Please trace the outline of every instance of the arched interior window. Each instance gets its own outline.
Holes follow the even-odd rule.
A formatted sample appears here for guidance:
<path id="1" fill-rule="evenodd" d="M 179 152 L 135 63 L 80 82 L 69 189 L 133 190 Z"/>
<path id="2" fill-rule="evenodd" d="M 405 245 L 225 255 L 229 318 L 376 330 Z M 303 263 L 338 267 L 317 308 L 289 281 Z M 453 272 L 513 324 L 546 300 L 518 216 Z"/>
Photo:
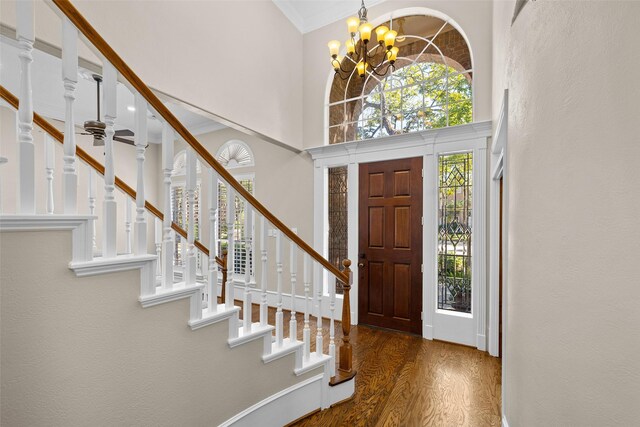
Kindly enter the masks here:
<path id="1" fill-rule="evenodd" d="M 254 228 L 251 223 L 252 218 L 245 202 L 236 196 L 234 203 L 235 207 L 234 262 L 233 274 L 244 275 L 248 267 L 252 279 L 255 275 L 253 251 L 249 249 L 254 238 Z M 239 140 L 230 140 L 221 146 L 216 153 L 216 158 L 225 168 L 230 169 L 251 167 L 255 165 L 253 153 L 247 144 Z M 227 188 L 223 182 L 219 181 L 218 186 L 219 215 L 218 228 L 218 254 L 228 248 L 227 206 Z M 249 193 L 254 194 L 254 174 L 250 172 L 246 173 L 234 174 L 234 176 Z"/>
<path id="2" fill-rule="evenodd" d="M 398 31 L 397 45 L 399 54 L 393 71 L 382 77 L 369 73 L 362 79 L 355 71 L 345 80 L 334 76 L 329 99 L 329 127 L 328 132 L 330 144 L 389 136 L 468 123 L 473 120 L 472 101 L 472 66 L 471 53 L 464 37 L 449 22 L 435 17 L 423 15 L 413 15 L 394 19 L 381 24 Z M 355 65 L 348 57 L 342 60 L 342 68 L 353 71 Z M 384 56 L 384 49 L 379 49 L 378 57 Z"/>

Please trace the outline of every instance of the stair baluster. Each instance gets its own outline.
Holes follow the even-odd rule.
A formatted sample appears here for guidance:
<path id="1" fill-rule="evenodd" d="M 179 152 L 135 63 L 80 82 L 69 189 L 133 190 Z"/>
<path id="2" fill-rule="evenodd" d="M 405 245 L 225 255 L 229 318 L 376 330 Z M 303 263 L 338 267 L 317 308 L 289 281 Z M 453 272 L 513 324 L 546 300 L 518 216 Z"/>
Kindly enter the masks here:
<path id="1" fill-rule="evenodd" d="M 17 26 L 16 31 L 18 41 L 20 66 L 21 67 L 18 118 L 18 142 L 19 146 L 18 157 L 18 167 L 19 171 L 18 184 L 18 214 L 35 215 L 35 157 L 32 130 L 33 132 L 33 112 L 31 66 L 33 61 L 34 25 L 34 1 L 18 1 L 16 5 Z"/>
<path id="2" fill-rule="evenodd" d="M 113 145 L 114 125 L 116 117 L 117 107 L 117 71 L 109 62 L 105 62 L 103 66 L 103 96 L 105 131 L 105 144 L 104 148 L 105 156 L 105 172 L 104 176 L 105 186 L 105 197 L 103 205 L 103 231 L 102 235 L 103 245 L 103 257 L 108 258 L 112 258 L 116 256 L 117 242 L 117 203 L 115 199 L 115 180 L 113 158 Z"/>
<path id="3" fill-rule="evenodd" d="M 125 254 L 131 254 L 132 252 L 132 207 L 132 199 L 125 194 L 125 203 L 124 201 L 125 207 Z"/>
<path id="4" fill-rule="evenodd" d="M 261 292 L 260 315 L 260 322 L 261 326 L 266 326 L 268 322 L 267 286 L 268 269 L 267 258 L 267 247 L 268 223 L 264 216 L 260 216 L 260 247 L 262 267 L 261 270 Z"/>
<path id="5" fill-rule="evenodd" d="M 186 153 L 186 188 L 187 222 L 187 235 L 186 250 L 187 256 L 184 263 L 184 279 L 187 286 L 196 284 L 196 256 L 194 243 L 195 239 L 195 198 L 196 176 L 196 169 L 197 165 L 195 152 L 191 148 L 187 148 Z"/>
<path id="6" fill-rule="evenodd" d="M 323 353 L 323 327 L 322 310 L 323 288 L 323 281 L 319 280 L 315 286 L 317 303 L 317 307 L 316 340 L 316 354 L 319 358 Z M 319 266 L 314 262 L 314 273 L 313 277 L 322 278 L 323 276 L 322 271 L 318 272 Z"/>
<path id="7" fill-rule="evenodd" d="M 144 169 L 145 153 L 147 142 L 147 102 L 141 95 L 136 93 L 135 98 L 135 118 L 136 128 L 134 138 L 135 142 L 137 166 L 136 205 L 136 217 L 134 227 L 134 251 L 136 255 L 147 254 L 147 231 L 145 201 Z"/>
<path id="8" fill-rule="evenodd" d="M 311 285 L 310 280 L 310 273 L 311 259 L 310 255 L 305 253 L 304 256 L 303 272 L 305 307 L 303 334 L 304 350 L 304 360 L 309 362 L 310 356 L 311 333 L 309 320 L 310 312 L 312 307 L 310 293 L 309 295 Z"/>
<path id="9" fill-rule="evenodd" d="M 252 311 L 250 283 L 251 278 L 249 264 L 249 253 L 251 249 L 250 230 L 250 215 L 251 209 L 249 204 L 245 201 L 243 201 L 245 207 L 244 214 L 244 234 L 245 244 L 244 248 L 245 252 L 244 290 L 243 313 L 243 328 L 245 333 L 249 333 L 251 331 L 252 317 Z"/>
<path id="10" fill-rule="evenodd" d="M 95 215 L 96 199 L 97 183 L 97 179 L 95 170 L 90 165 L 88 168 L 88 199 L 89 215 Z M 96 235 L 96 220 L 92 219 L 91 221 L 92 247 L 91 251 L 92 257 L 97 252 Z"/>
<path id="11" fill-rule="evenodd" d="M 208 311 L 213 313 L 217 312 L 218 304 L 217 300 L 218 286 L 218 265 L 216 259 L 217 255 L 217 250 L 218 214 L 218 173 L 212 168 L 208 168 L 209 184 L 208 188 L 209 192 L 208 202 L 209 214 L 209 251 L 208 280 L 207 303 Z M 224 282 L 221 286 L 225 286 Z"/>
<path id="12" fill-rule="evenodd" d="M 76 151 L 75 126 L 74 111 L 75 92 L 78 79 L 78 52 L 77 47 L 78 31 L 67 18 L 62 18 L 62 71 L 64 87 L 64 95 L 66 107 L 65 116 L 63 184 L 64 210 L 64 214 L 77 214 L 77 188 Z"/>
<path id="13" fill-rule="evenodd" d="M 276 321 L 276 343 L 277 347 L 281 347 L 283 343 L 283 320 L 284 318 L 282 308 L 282 276 L 283 272 L 282 255 L 282 250 L 281 233 L 279 229 L 274 229 L 276 240 L 276 261 L 277 283 L 277 298 Z"/>
<path id="14" fill-rule="evenodd" d="M 153 218 L 154 222 L 154 234 L 155 252 L 157 257 L 156 270 L 156 275 L 159 284 L 161 284 L 162 270 L 162 223 L 159 218 Z"/>
<path id="15" fill-rule="evenodd" d="M 171 176 L 173 168 L 173 156 L 174 132 L 167 122 L 163 122 L 162 143 L 162 165 L 163 169 L 164 201 L 163 234 L 163 244 L 162 281 L 163 289 L 168 290 L 173 287 L 174 275 L 173 269 L 174 255 L 174 240 L 173 231 L 171 227 L 172 221 L 171 184 Z"/>
<path id="16" fill-rule="evenodd" d="M 331 377 L 335 376 L 335 362 L 336 358 L 335 333 L 335 320 L 336 288 L 336 282 L 333 275 L 329 274 L 330 279 L 329 286 L 330 301 L 329 306 L 330 315 L 329 340 L 329 354 L 332 358 L 332 362 L 330 365 L 330 375 Z"/>
<path id="17" fill-rule="evenodd" d="M 234 291 L 233 278 L 235 270 L 235 243 L 234 239 L 235 231 L 235 219 L 236 215 L 235 198 L 235 190 L 230 186 L 226 184 L 227 196 L 227 238 L 228 242 L 227 267 L 227 281 L 225 285 L 226 289 L 226 298 L 225 305 L 228 310 L 234 306 Z"/>
<path id="18" fill-rule="evenodd" d="M 45 134 L 44 141 L 45 174 L 47 183 L 46 184 L 47 191 L 46 208 L 47 214 L 54 214 L 54 198 L 53 181 L 55 158 L 54 142 L 48 134 Z"/>
<path id="19" fill-rule="evenodd" d="M 297 342 L 297 324 L 295 304 L 296 300 L 297 262 L 297 246 L 292 240 L 290 243 L 290 266 L 291 288 L 291 307 L 290 330 L 289 335 L 291 344 Z M 295 228 L 291 230 L 295 232 L 297 231 Z"/>

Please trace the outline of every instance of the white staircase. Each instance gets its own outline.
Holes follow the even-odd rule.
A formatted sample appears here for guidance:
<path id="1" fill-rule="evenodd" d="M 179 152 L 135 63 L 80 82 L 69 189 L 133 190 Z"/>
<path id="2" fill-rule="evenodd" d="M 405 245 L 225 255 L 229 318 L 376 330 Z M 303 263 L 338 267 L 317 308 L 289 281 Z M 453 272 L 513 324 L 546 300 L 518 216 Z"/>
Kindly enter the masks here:
<path id="1" fill-rule="evenodd" d="M 54 258 L 74 272 L 74 280 L 63 279 L 65 274 L 53 268 L 52 273 L 68 287 L 82 286 L 83 279 L 112 276 L 120 281 L 124 271 L 139 270 L 139 283 L 126 283 L 139 288 L 137 301 L 143 313 L 139 321 L 145 324 L 158 313 L 157 308 L 189 302 L 185 320 L 193 337 L 184 337 L 181 330 L 168 330 L 164 336 L 147 324 L 156 339 L 201 345 L 204 328 L 217 328 L 226 322 L 226 343 L 205 343 L 216 356 L 260 361 L 259 366 L 247 361 L 247 367 L 234 372 L 236 380 L 231 382 L 224 366 L 210 366 L 205 363 L 181 366 L 189 374 L 216 369 L 221 380 L 215 385 L 223 396 L 213 401 L 202 401 L 223 413 L 234 407 L 225 396 L 237 396 L 239 389 L 248 404 L 225 421 L 211 416 L 211 408 L 192 408 L 179 425 L 197 424 L 281 426 L 318 409 L 324 409 L 353 395 L 355 382 L 350 357 L 340 358 L 341 367 L 336 371 L 337 349 L 334 329 L 335 287 L 329 285 L 328 296 L 323 288 L 323 274 L 331 283 L 337 279 L 345 285 L 346 303 L 342 308 L 343 318 L 349 325 L 350 262 L 345 260 L 343 272 L 327 261 L 246 191 L 204 148 L 66 0 L 46 2 L 61 19 L 62 37 L 62 80 L 66 110 L 64 135 L 43 118 L 33 113 L 31 64 L 33 60 L 35 10 L 33 0 L 17 1 L 17 45 L 19 49 L 20 76 L 19 101 L 5 87 L 0 87 L 3 100 L 17 110 L 16 139 L 1 141 L 0 190 L 7 192 L 9 182 L 17 185 L 13 204 L 0 206 L 0 236 L 4 236 L 2 261 L 28 259 L 34 250 L 45 261 Z M 103 165 L 76 145 L 73 110 L 78 79 L 78 41 L 80 36 L 102 61 L 104 123 L 106 124 Z M 247 237 L 243 243 L 259 267 L 251 271 L 246 267 L 242 285 L 243 312 L 234 305 L 235 287 L 233 270 L 225 280 L 226 299 L 219 305 L 218 236 L 218 181 L 227 187 L 227 200 L 241 199 L 246 206 L 244 230 L 255 229 L 256 241 Z M 116 98 L 118 86 L 123 84 L 134 94 L 136 110 L 135 148 L 136 168 L 135 190 L 114 175 L 113 135 L 117 120 Z M 161 184 L 164 214 L 145 199 L 145 189 L 148 112 L 163 122 L 161 169 L 153 172 Z M 56 417 L 66 425 L 82 424 L 79 418 L 66 418 L 65 410 L 76 405 L 52 394 L 33 400 L 43 411 L 14 410 L 3 414 L 0 423 L 45 424 Z M 187 142 L 186 178 L 187 230 L 172 223 L 171 184 L 174 144 L 178 138 Z M 209 185 L 200 202 L 208 207 L 208 247 L 195 239 L 194 210 L 197 159 L 202 163 Z M 283 288 L 288 278 L 292 299 L 304 298 L 304 322 L 300 341 L 294 303 L 288 335 L 284 333 Z M 144 360 L 135 360 L 132 377 L 141 383 L 157 381 L 157 374 L 169 378 L 163 387 L 181 389 L 181 379 L 172 372 L 149 372 Z M 11 295 L 22 290 L 17 286 L 22 271 L 3 266 L 3 305 L 12 309 Z M 174 233 L 179 233 L 186 239 L 187 247 L 180 282 L 174 282 Z M 233 202 L 226 205 L 227 247 L 233 248 L 239 222 Z M 268 277 L 269 270 L 275 271 L 276 282 L 275 325 L 268 324 Z M 64 259 L 56 247 L 56 231 L 71 232 L 71 260 Z M 2 400 L 21 402 L 30 396 L 19 389 L 6 384 L 3 372 Z M 65 363 L 41 353 L 45 361 L 34 367 L 43 371 L 63 372 Z M 161 414 L 168 405 L 161 399 L 153 399 L 135 414 Z M 291 360 L 285 380 L 273 378 L 275 386 L 264 387 L 264 372 L 282 372 L 282 363 Z M 113 419 L 101 412 L 101 403 L 89 399 L 81 405 L 87 416 Z M 15 239 L 19 232 L 32 239 L 32 232 L 42 232 L 42 243 L 24 249 Z M 329 334 L 323 334 L 322 301 L 328 298 L 331 316 Z M 109 308 L 93 300 L 81 306 L 87 315 Z M 3 360 L 22 360 L 3 341 L 1 349 Z M 3 319 L 3 331 L 21 330 L 12 318 Z M 345 327 L 342 347 L 350 356 L 349 327 Z M 104 329 L 93 326 L 93 334 L 118 334 L 106 324 Z M 74 330 L 61 328 L 59 334 L 73 343 Z M 260 318 L 252 320 L 252 297 L 260 307 Z M 153 424 L 175 425 L 175 419 L 158 417 Z M 55 158 L 63 158 L 62 176 L 56 177 Z M 60 396 L 76 393 L 62 380 Z M 62 192 L 62 208 L 54 209 L 54 194 Z M 34 125 L 46 132 L 42 142 L 34 136 Z M 303 264 L 301 286 L 296 291 L 298 264 Z M 130 309 L 131 298 L 123 299 L 117 310 Z M 126 239 L 126 254 L 118 254 L 118 242 Z M 24 280 L 33 280 L 37 271 L 25 270 Z M 227 265 L 234 269 L 234 250 L 229 251 Z M 77 362 L 90 370 L 92 360 L 80 358 Z M 88 172 L 86 183 L 80 173 L 83 161 Z M 118 222 L 118 210 L 126 211 L 124 224 Z M 200 399 L 199 390 L 190 389 L 189 397 Z M 5 244 L 8 240 L 21 250 L 18 254 Z M 38 163 L 37 149 L 45 153 L 42 164 Z M 37 389 L 39 379 L 25 372 Z M 311 327 L 310 316 L 317 318 L 315 332 Z M 275 249 L 268 245 L 269 235 L 275 238 Z M 102 198 L 96 191 L 102 175 Z M 289 272 L 284 271 L 287 245 Z M 60 300 L 55 308 L 65 307 L 65 300 Z M 48 317 L 45 312 L 37 311 L 36 316 Z M 330 336 L 325 351 L 324 335 Z M 135 219 L 130 207 L 135 201 Z M 114 403 L 113 412 L 123 409 Z M 260 256 L 254 253 L 259 242 Z M 43 175 L 43 184 L 35 183 Z M 6 169 L 7 160 L 14 168 Z"/>

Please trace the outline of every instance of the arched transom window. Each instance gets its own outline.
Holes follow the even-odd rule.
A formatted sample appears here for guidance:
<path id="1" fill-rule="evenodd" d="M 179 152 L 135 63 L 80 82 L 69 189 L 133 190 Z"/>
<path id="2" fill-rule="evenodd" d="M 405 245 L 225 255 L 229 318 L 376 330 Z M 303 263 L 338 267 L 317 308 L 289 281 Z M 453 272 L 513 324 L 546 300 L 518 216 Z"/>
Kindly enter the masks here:
<path id="1" fill-rule="evenodd" d="M 354 71 L 346 81 L 334 76 L 329 97 L 329 124 L 328 135 L 330 144 L 388 136 L 468 123 L 472 121 L 472 63 L 470 50 L 465 39 L 449 22 L 435 17 L 423 15 L 413 15 L 394 19 L 383 24 L 398 31 L 397 45 L 400 49 L 394 72 L 382 77 L 369 73 L 363 79 Z M 351 70 L 355 67 L 347 58 L 342 60 L 343 68 Z"/>

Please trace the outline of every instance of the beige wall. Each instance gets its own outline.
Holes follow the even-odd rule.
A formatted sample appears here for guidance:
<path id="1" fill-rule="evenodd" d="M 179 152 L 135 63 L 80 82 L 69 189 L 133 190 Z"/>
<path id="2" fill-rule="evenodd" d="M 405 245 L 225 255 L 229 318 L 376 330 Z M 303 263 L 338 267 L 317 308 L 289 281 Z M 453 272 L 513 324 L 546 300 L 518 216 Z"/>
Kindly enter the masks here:
<path id="1" fill-rule="evenodd" d="M 0 155 L 9 159 L 8 163 L 0 167 L 2 205 L 4 213 L 16 213 L 17 182 L 14 178 L 18 176 L 17 161 L 17 145 L 15 110 L 0 106 Z M 162 210 L 159 199 L 161 149 L 159 145 L 150 144 L 145 153 L 145 198 Z M 46 181 L 44 157 L 44 141 L 45 135 L 41 129 L 34 126 L 36 202 L 36 213 L 46 213 Z M 116 175 L 125 181 L 132 188 L 136 189 L 137 168 L 134 147 L 116 142 L 114 146 L 114 168 Z M 59 214 L 63 213 L 62 172 L 63 168 L 63 146 L 55 140 L 54 203 L 54 213 Z M 78 182 L 78 213 L 88 215 L 88 167 L 79 159 L 77 164 Z M 118 253 L 124 253 L 126 248 L 125 219 L 125 203 L 128 198 L 120 191 L 116 189 L 116 200 L 118 204 Z M 92 137 L 77 135 L 76 140 L 78 146 L 82 148 L 104 165 L 104 156 L 103 147 L 93 147 Z M 96 216 L 102 217 L 102 202 L 104 198 L 104 181 L 101 175 L 96 174 Z M 155 217 L 147 213 L 148 235 L 148 251 L 155 254 L 153 221 Z M 102 251 L 102 223 L 100 219 L 96 222 L 96 236 L 98 251 Z M 54 120 L 50 120 L 59 130 L 63 130 L 63 123 Z M 132 207 L 132 221 L 135 221 L 135 203 Z"/>
<path id="2" fill-rule="evenodd" d="M 189 313 L 188 298 L 146 309 L 139 306 L 139 274 L 136 270 L 77 279 L 67 267 L 71 251 L 71 233 L 63 231 L 45 232 L 5 232 L 0 234 L 1 321 L 0 325 L 2 389 L 0 400 L 1 425 L 12 426 L 152 425 L 157 426 L 199 425 L 216 425 L 276 392 L 317 374 L 317 370 L 299 377 L 295 377 L 293 354 L 265 365 L 261 359 L 262 341 L 258 340 L 233 349 L 227 346 L 228 326 L 225 321 L 192 332 L 187 325 Z"/>
<path id="3" fill-rule="evenodd" d="M 504 410 L 510 426 L 567 425 L 593 426 L 612 425 L 635 425 L 640 415 L 640 311 L 636 308 L 640 297 L 637 265 L 640 230 L 637 225 L 639 207 L 637 171 L 640 149 L 638 129 L 640 81 L 629 76 L 640 67 L 640 40 L 638 36 L 640 2 L 590 2 L 541 0 L 527 4 L 513 27 L 509 28 L 513 2 L 495 2 L 496 19 L 494 108 L 499 107 L 503 88 L 509 88 L 508 173 L 508 268 L 506 304 L 505 395 Z"/>
<path id="4" fill-rule="evenodd" d="M 272 138 L 295 147 L 302 147 L 302 60 L 296 60 L 302 49 L 302 36 L 290 22 L 271 1 L 94 1 L 78 0 L 73 3 L 102 36 L 140 77 L 147 85 Z M 36 36 L 59 46 L 61 37 L 60 21 L 43 1 L 36 1 Z M 15 28 L 15 0 L 2 0 L 0 11 L 0 20 Z M 86 49 L 80 49 L 82 57 L 94 58 Z M 285 60 L 289 55 L 293 55 L 293 60 Z"/>
<path id="5" fill-rule="evenodd" d="M 288 226 L 297 228 L 299 236 L 309 244 L 313 243 L 313 164 L 309 155 L 305 153 L 298 154 L 257 138 L 232 129 L 225 129 L 199 136 L 199 140 L 211 154 L 216 155 L 219 148 L 229 140 L 241 140 L 249 146 L 255 156 L 255 166 L 229 170 L 233 175 L 255 174 L 255 195 L 259 201 Z M 203 216 L 202 229 L 203 243 L 209 248 L 208 234 L 209 230 L 207 209 L 208 205 L 208 177 L 206 168 L 203 168 L 202 183 L 202 209 Z M 276 283 L 275 258 L 275 239 L 269 239 L 267 244 L 269 264 L 269 289 L 275 289 Z M 284 292 L 290 293 L 289 270 L 289 241 L 283 238 L 284 253 Z M 297 294 L 303 294 L 302 277 L 302 254 L 299 250 Z M 176 154 L 187 145 L 179 140 L 174 147 Z M 257 263 L 257 277 L 260 277 L 261 264 Z M 260 232 L 256 231 L 257 244 L 259 245 Z M 259 249 L 257 255 L 259 261 Z"/>
<path id="6" fill-rule="evenodd" d="M 491 67 L 492 7 L 490 1 L 479 0 L 467 1 L 419 1 L 397 0 L 384 2 L 370 8 L 368 15 L 370 22 L 382 15 L 395 10 L 419 7 L 432 9 L 447 15 L 460 25 L 470 42 L 474 64 L 474 121 L 490 120 L 491 116 Z M 327 42 L 334 39 L 342 40 L 347 37 L 345 20 L 341 20 L 304 35 L 304 66 L 303 70 L 304 108 L 304 147 L 320 146 L 324 144 L 324 124 L 327 81 L 334 74 L 329 62 Z"/>

